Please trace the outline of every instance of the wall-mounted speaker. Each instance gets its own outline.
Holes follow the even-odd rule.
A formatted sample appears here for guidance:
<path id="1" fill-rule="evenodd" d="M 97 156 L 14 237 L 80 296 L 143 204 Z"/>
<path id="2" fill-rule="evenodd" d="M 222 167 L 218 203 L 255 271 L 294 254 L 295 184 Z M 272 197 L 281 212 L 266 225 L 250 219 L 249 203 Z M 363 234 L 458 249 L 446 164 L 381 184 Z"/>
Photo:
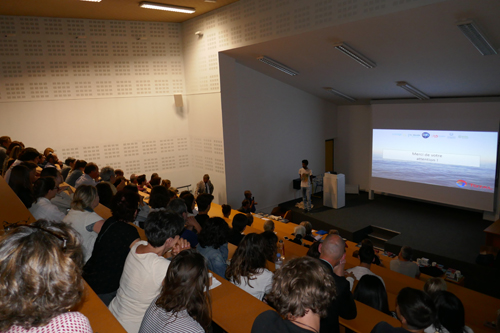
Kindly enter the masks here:
<path id="1" fill-rule="evenodd" d="M 178 107 L 183 107 L 183 103 L 182 94 L 174 94 L 175 106 Z"/>

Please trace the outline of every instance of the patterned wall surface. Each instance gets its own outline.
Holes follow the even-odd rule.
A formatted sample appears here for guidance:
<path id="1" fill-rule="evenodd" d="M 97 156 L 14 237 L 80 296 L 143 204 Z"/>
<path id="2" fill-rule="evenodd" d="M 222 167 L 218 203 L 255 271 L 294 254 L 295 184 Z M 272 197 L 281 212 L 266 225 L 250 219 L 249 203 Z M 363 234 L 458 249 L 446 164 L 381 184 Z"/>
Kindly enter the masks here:
<path id="1" fill-rule="evenodd" d="M 171 95 L 184 92 L 184 75 L 182 51 L 181 24 L 174 23 L 114 21 L 0 16 L 0 73 L 1 77 L 0 90 L 0 102 L 91 98 Z"/>

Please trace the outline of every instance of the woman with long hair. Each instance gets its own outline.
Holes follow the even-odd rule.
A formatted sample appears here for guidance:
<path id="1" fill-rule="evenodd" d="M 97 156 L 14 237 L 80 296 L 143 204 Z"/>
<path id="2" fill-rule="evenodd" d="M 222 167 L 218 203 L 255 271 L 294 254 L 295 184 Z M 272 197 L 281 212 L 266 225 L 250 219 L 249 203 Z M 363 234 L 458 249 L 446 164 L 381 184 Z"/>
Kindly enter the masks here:
<path id="1" fill-rule="evenodd" d="M 359 281 L 354 291 L 354 299 L 373 308 L 374 308 L 389 315 L 393 315 L 389 310 L 387 293 L 385 288 L 380 278 L 374 275 L 365 274 Z"/>
<path id="2" fill-rule="evenodd" d="M 209 292 L 205 291 L 209 289 L 209 280 L 207 264 L 203 256 L 193 249 L 189 249 L 181 252 L 173 258 L 168 268 L 160 295 L 152 302 L 144 316 L 139 333 L 185 332 L 196 333 L 201 333 L 209 330 L 211 322 L 211 305 Z"/>
<path id="3" fill-rule="evenodd" d="M 76 182 L 83 174 L 85 168 L 87 164 L 87 162 L 83 160 L 78 160 L 74 163 L 73 167 L 67 176 L 65 182 L 71 186 L 75 187 Z"/>
<path id="4" fill-rule="evenodd" d="M 58 194 L 59 188 L 55 180 L 53 177 L 41 177 L 35 182 L 34 187 L 34 197 L 35 201 L 29 209 L 35 219 L 45 219 L 51 221 L 61 222 L 64 218 L 65 214 L 60 211 L 57 206 L 53 204 L 50 200 L 54 198 Z"/>
<path id="5" fill-rule="evenodd" d="M 227 223 L 221 217 L 213 217 L 208 219 L 205 225 L 202 229 L 198 237 L 199 244 L 197 245 L 197 249 L 207 260 L 209 269 L 223 278 L 225 278 L 225 274 L 227 267 L 226 262 L 228 258 L 228 238 L 230 229 Z"/>
<path id="6" fill-rule="evenodd" d="M 28 167 L 23 165 L 18 165 L 13 167 L 11 172 L 11 176 L 9 180 L 9 185 L 15 193 L 27 208 L 30 209 L 34 200 L 33 193 L 33 187 L 31 181 L 30 175 L 30 171 Z"/>
<path id="7" fill-rule="evenodd" d="M 260 300 L 264 299 L 264 295 L 270 291 L 272 285 L 273 273 L 266 268 L 266 258 L 264 237 L 260 234 L 250 233 L 243 238 L 233 256 L 230 264 L 226 271 L 226 276 L 228 280 L 237 286 Z"/>
<path id="8" fill-rule="evenodd" d="M 103 218 L 93 211 L 99 205 L 99 198 L 97 190 L 94 186 L 88 185 L 82 185 L 76 190 L 71 203 L 71 209 L 63 220 L 65 222 L 71 225 L 79 233 L 82 238 L 82 244 L 84 255 L 84 264 L 90 258 L 94 245 L 95 241 L 104 222 Z"/>
<path id="9" fill-rule="evenodd" d="M 431 295 L 436 309 L 436 323 L 425 329 L 425 333 L 432 333 L 436 332 L 445 333 L 473 333 L 472 329 L 465 325 L 465 313 L 463 305 L 460 299 L 452 293 L 447 291 L 438 291 Z"/>
<path id="10" fill-rule="evenodd" d="M 0 331 L 7 333 L 30 332 L 73 332 L 88 333 L 92 332 L 88 319 L 82 314 L 78 312 L 69 312 L 83 299 L 85 287 L 81 274 L 82 268 L 82 252 L 78 237 L 72 228 L 63 223 L 51 222 L 40 220 L 30 225 L 20 225 L 6 226 L 9 230 L 0 237 L 0 271 L 2 275 L 0 282 Z"/>

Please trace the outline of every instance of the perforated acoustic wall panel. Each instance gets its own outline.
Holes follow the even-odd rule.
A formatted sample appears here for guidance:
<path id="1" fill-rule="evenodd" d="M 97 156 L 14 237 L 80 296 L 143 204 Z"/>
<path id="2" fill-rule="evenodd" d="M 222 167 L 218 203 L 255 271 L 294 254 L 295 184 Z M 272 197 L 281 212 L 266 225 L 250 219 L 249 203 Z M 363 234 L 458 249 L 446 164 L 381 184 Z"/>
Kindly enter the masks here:
<path id="1" fill-rule="evenodd" d="M 117 97 L 170 95 L 184 92 L 184 74 L 182 52 L 181 25 L 173 23 L 113 21 L 95 20 L 0 16 L 0 61 L 1 67 L 0 102 L 19 100 L 25 101 Z"/>

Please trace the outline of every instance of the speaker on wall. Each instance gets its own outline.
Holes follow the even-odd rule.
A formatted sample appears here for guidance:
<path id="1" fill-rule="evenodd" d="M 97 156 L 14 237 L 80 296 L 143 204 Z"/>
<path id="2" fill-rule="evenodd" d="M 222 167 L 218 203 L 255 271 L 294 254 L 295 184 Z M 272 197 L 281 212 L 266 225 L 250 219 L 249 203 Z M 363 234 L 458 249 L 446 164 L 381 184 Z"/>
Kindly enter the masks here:
<path id="1" fill-rule="evenodd" d="M 174 94 L 175 106 L 178 107 L 183 107 L 183 103 L 182 94 Z"/>

